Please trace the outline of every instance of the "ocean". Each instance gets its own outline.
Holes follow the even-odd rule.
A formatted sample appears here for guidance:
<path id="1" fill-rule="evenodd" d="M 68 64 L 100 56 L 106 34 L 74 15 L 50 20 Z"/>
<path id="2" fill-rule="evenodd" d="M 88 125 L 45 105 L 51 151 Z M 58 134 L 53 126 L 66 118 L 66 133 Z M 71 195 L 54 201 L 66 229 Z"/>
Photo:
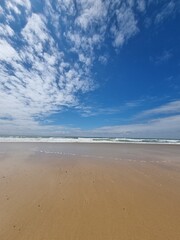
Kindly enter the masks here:
<path id="1" fill-rule="evenodd" d="M 39 136 L 35 137 L 21 136 L 10 136 L 8 137 L 0 137 L 0 142 L 32 142 L 59 143 L 127 143 L 146 144 L 180 144 L 180 139 L 169 139 L 149 138 L 111 138 L 93 137 L 45 137 Z"/>

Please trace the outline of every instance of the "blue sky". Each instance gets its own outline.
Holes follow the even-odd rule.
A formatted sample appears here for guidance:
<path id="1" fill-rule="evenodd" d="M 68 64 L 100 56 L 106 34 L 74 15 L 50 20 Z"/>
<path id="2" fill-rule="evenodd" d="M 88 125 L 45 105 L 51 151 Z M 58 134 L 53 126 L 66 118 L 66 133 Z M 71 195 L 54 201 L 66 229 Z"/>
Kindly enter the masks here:
<path id="1" fill-rule="evenodd" d="M 98 0 L 46 0 L 42 1 L 24 0 L 1 0 L 0 5 L 0 135 L 36 135 L 69 136 L 99 136 L 180 138 L 180 4 L 178 0 Z"/>

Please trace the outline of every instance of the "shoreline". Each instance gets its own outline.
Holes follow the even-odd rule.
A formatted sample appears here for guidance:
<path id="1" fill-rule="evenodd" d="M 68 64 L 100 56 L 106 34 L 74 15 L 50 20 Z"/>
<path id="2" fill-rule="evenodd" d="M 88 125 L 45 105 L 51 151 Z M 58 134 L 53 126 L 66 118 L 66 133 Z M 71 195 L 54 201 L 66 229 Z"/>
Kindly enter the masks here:
<path id="1" fill-rule="evenodd" d="M 178 139 L 149 139 L 141 138 L 137 139 L 129 138 L 79 138 L 70 138 L 48 137 L 50 138 L 44 137 L 0 137 L 0 143 L 99 143 L 121 144 L 151 144 L 176 145 L 180 145 L 180 140 Z"/>

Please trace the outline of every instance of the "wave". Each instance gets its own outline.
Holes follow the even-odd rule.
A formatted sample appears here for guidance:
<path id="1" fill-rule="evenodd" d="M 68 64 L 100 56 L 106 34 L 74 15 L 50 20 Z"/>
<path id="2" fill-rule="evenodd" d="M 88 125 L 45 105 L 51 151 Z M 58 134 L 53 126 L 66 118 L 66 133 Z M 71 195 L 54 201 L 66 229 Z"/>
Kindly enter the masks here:
<path id="1" fill-rule="evenodd" d="M 139 138 L 100 138 L 96 137 L 92 138 L 86 137 L 24 137 L 18 136 L 20 137 L 0 137 L 0 142 L 31 142 L 58 143 L 127 143 L 155 144 L 180 144 L 180 139 L 165 139 Z"/>

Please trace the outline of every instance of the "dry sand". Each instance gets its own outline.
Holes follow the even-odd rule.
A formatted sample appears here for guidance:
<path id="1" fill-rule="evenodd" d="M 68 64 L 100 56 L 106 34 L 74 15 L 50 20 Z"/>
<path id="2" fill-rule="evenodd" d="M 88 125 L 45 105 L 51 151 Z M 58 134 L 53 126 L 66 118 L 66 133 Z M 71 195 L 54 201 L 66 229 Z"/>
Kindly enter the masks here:
<path id="1" fill-rule="evenodd" d="M 180 146 L 128 144 L 73 144 L 9 143 L 0 143 L 0 240 L 97 240 L 171 240 L 180 240 Z"/>

